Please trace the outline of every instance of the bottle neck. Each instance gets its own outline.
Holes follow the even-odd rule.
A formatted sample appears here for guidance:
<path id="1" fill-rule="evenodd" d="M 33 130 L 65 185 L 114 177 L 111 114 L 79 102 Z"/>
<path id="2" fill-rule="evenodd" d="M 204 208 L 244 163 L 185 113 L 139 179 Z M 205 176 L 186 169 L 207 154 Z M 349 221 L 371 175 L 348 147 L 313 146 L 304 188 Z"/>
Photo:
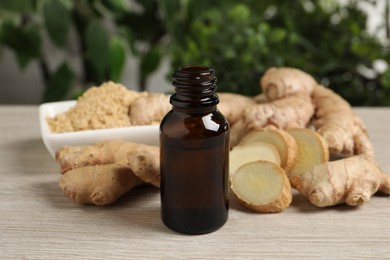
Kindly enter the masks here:
<path id="1" fill-rule="evenodd" d="M 216 106 L 219 102 L 217 95 L 215 94 L 217 78 L 215 76 L 214 70 L 204 66 L 185 66 L 176 70 L 173 76 L 173 85 L 175 88 L 175 93 L 171 97 L 170 102 L 175 110 L 190 112 L 203 112 L 215 110 Z"/>

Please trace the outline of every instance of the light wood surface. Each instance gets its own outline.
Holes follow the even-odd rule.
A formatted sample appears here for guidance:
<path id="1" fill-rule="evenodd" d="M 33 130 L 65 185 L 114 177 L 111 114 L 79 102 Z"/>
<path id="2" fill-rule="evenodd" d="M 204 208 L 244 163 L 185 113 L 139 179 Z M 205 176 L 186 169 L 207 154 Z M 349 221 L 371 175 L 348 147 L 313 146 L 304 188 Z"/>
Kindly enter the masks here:
<path id="1" fill-rule="evenodd" d="M 232 198 L 228 222 L 218 231 L 207 235 L 191 236 L 175 233 L 166 228 L 160 220 L 160 205 L 159 190 L 151 187 L 140 187 L 130 192 L 113 205 L 105 207 L 78 205 L 64 196 L 58 185 L 60 174 L 58 168 L 41 141 L 38 122 L 38 108 L 34 106 L 0 106 L 0 259 L 319 259 L 390 259 L 390 200 L 388 196 L 380 195 L 374 197 L 364 206 L 357 208 L 340 206 L 324 209 L 316 208 L 295 192 L 292 205 L 282 213 L 274 214 L 256 214 L 242 208 Z M 376 151 L 376 157 L 379 165 L 390 175 L 390 109 L 380 108 L 359 108 L 355 110 L 367 125 Z"/>

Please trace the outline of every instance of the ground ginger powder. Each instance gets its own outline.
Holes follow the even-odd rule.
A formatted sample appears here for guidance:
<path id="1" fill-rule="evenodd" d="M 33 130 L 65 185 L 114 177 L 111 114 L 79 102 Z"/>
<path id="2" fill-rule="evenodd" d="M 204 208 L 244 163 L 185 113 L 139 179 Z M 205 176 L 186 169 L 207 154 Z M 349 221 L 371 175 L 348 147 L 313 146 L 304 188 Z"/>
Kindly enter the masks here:
<path id="1" fill-rule="evenodd" d="M 46 118 L 51 132 L 56 133 L 60 133 L 78 131 L 110 128 L 131 126 L 129 111 L 132 103 L 141 96 L 146 95 L 146 93 L 129 90 L 123 85 L 109 81 L 98 87 L 89 88 L 78 100 L 75 106 L 66 112 L 58 115 L 52 118 Z"/>

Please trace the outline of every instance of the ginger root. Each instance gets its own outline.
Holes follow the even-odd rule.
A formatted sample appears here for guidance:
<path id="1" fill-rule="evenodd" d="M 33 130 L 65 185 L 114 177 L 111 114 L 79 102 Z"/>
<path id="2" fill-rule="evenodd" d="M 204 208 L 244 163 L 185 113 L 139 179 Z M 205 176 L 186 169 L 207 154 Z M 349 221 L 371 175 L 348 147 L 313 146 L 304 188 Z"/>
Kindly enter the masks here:
<path id="1" fill-rule="evenodd" d="M 220 112 L 225 116 L 229 123 L 229 124 L 233 125 L 235 123 L 240 119 L 243 112 L 247 107 L 255 104 L 255 100 L 253 98 L 237 94 L 231 93 L 218 93 L 219 101 L 220 101 L 217 107 Z"/>
<path id="2" fill-rule="evenodd" d="M 237 144 L 246 134 L 252 130 L 268 126 L 274 126 L 281 129 L 302 128 L 306 127 L 314 113 L 314 106 L 310 96 L 305 94 L 296 94 L 280 99 L 274 100 L 268 103 L 257 104 L 248 107 L 244 112 L 242 118 L 235 124 L 231 127 L 232 136 L 231 141 L 233 145 Z"/>
<path id="3" fill-rule="evenodd" d="M 358 154 L 363 154 L 374 157 L 374 150 L 372 144 L 369 139 L 366 128 L 361 120 L 352 110 L 350 104 L 337 94 L 331 90 L 320 85 L 318 85 L 313 92 L 313 100 L 316 106 L 316 110 L 313 122 L 314 127 L 319 134 L 324 137 L 329 146 L 330 153 L 337 156 L 349 157 Z"/>
<path id="4" fill-rule="evenodd" d="M 260 80 L 260 84 L 263 92 L 266 97 L 270 101 L 282 98 L 299 93 L 311 95 L 314 89 L 317 84 L 316 80 L 310 75 L 300 70 L 295 68 L 285 67 L 279 68 L 273 67 L 268 69 Z"/>
<path id="5" fill-rule="evenodd" d="M 161 93 L 149 93 L 145 95 L 138 98 L 131 104 L 130 109 L 130 113 L 129 117 L 132 125 L 142 125 L 159 124 L 164 116 L 171 110 L 171 105 L 169 101 L 169 96 Z"/>
<path id="6" fill-rule="evenodd" d="M 248 208 L 258 212 L 268 213 L 279 212 L 283 210 L 289 206 L 292 200 L 291 187 L 288 179 L 282 168 L 272 162 L 264 161 L 257 161 L 248 163 L 240 166 L 231 179 L 231 188 L 241 204 Z"/>
<path id="7" fill-rule="evenodd" d="M 303 195 L 308 198 L 311 203 L 319 207 L 331 206 L 343 203 L 352 206 L 360 205 L 369 200 L 372 195 L 379 191 L 390 194 L 390 176 L 382 171 L 370 156 L 362 155 L 355 156 L 335 161 L 323 163 L 315 166 L 301 175 L 293 176 L 290 180 L 291 184 Z"/>
<path id="8" fill-rule="evenodd" d="M 56 152 L 56 158 L 57 161 L 63 174 L 60 180 L 60 186 L 66 196 L 71 198 L 80 203 L 94 204 L 100 206 L 110 204 L 132 188 L 143 183 L 149 183 L 159 188 L 160 183 L 159 152 L 159 147 L 150 146 L 117 140 L 112 141 L 102 142 L 95 145 L 73 146 L 65 147 Z"/>
<path id="9" fill-rule="evenodd" d="M 90 165 L 80 168 L 72 169 L 61 176 L 59 185 L 63 191 L 65 196 L 83 204 L 94 204 L 98 206 L 102 206 L 113 203 L 115 201 L 121 196 L 126 193 L 132 188 L 143 183 L 140 179 L 134 175 L 128 167 L 115 164 L 109 164 L 105 165 Z"/>
<path id="10" fill-rule="evenodd" d="M 353 112 L 350 104 L 332 90 L 318 84 L 315 79 L 308 74 L 300 70 L 292 68 L 271 68 L 260 78 L 260 83 L 263 93 L 260 104 L 254 99 L 256 104 L 250 106 L 243 111 L 242 116 L 231 128 L 231 143 L 233 147 L 238 144 L 264 140 L 256 138 L 243 141 L 259 128 L 272 127 L 289 131 L 295 137 L 298 144 L 298 155 L 289 168 L 284 165 L 286 158 L 284 154 L 287 150 L 286 146 L 278 149 L 278 145 L 274 143 L 281 156 L 281 165 L 289 175 L 291 185 L 307 196 L 313 204 L 320 206 L 334 205 L 345 202 L 349 205 L 357 205 L 368 200 L 372 194 L 379 190 L 389 193 L 387 188 L 389 176 L 380 172 L 374 160 L 374 150 L 365 126 L 361 119 Z M 346 158 L 333 162 L 326 162 L 330 158 Z M 313 128 L 315 132 L 309 132 L 306 128 Z M 267 102 L 263 102 L 265 97 Z"/>

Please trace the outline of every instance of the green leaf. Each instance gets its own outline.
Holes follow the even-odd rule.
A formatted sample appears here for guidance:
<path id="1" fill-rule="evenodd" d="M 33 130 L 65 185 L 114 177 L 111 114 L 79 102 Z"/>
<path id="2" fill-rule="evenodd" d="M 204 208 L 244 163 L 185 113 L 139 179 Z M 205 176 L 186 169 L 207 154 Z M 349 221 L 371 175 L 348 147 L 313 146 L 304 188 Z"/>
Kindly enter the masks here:
<path id="1" fill-rule="evenodd" d="M 0 9 L 3 9 L 11 12 L 20 13 L 24 13 L 33 11 L 33 4 L 31 0 L 1 0 L 0 3 Z"/>
<path id="2" fill-rule="evenodd" d="M 49 0 L 44 3 L 43 9 L 43 16 L 46 28 L 51 39 L 57 46 L 61 47 L 65 44 L 69 29 L 71 18 L 70 12 L 60 1 L 56 0 Z"/>
<path id="3" fill-rule="evenodd" d="M 96 73 L 96 78 L 102 82 L 105 78 L 106 72 L 109 59 L 109 43 L 108 34 L 102 26 L 98 21 L 91 21 L 87 26 L 85 37 L 86 48 L 86 57 L 89 62 Z"/>
<path id="4" fill-rule="evenodd" d="M 120 81 L 124 67 L 125 63 L 126 57 L 125 45 L 122 39 L 118 37 L 112 37 L 110 40 L 109 44 L 110 48 L 110 79 L 117 82 Z"/>
<path id="5" fill-rule="evenodd" d="M 10 22 L 2 23 L 1 29 L 1 33 L 0 37 L 2 42 L 11 49 L 15 51 L 20 66 L 23 70 L 27 66 L 30 61 L 40 56 L 41 38 L 39 28 L 37 25 L 32 26 L 28 26 L 18 27 Z"/>
<path id="6" fill-rule="evenodd" d="M 142 58 L 140 67 L 141 69 L 141 81 L 144 81 L 148 76 L 150 74 L 156 70 L 157 69 L 161 59 L 161 53 L 159 49 L 160 48 L 154 47 L 149 50 Z"/>
<path id="7" fill-rule="evenodd" d="M 73 82 L 74 78 L 74 74 L 73 72 L 66 62 L 64 62 L 51 76 L 49 79 L 44 95 L 44 102 L 48 102 L 62 100 L 66 95 Z"/>

